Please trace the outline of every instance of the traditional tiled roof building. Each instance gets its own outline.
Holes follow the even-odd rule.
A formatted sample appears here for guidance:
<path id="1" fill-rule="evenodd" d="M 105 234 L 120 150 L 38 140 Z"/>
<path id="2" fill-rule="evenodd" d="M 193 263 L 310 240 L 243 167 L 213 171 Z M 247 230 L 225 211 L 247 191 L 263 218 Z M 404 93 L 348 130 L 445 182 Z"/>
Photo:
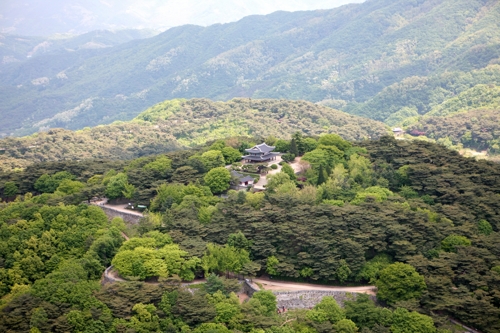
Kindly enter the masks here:
<path id="1" fill-rule="evenodd" d="M 279 157 L 280 152 L 272 152 L 276 148 L 273 146 L 269 146 L 264 143 L 253 147 L 249 149 L 245 149 L 248 155 L 241 157 L 247 162 L 266 162 L 271 160 L 275 160 L 278 155 Z"/>

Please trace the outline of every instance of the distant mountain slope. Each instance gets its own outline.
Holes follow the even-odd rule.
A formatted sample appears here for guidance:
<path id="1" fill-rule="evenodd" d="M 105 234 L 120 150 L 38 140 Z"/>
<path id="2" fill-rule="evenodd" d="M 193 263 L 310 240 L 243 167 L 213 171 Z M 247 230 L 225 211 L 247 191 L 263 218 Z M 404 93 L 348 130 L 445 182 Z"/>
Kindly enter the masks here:
<path id="1" fill-rule="evenodd" d="M 455 114 L 447 117 L 431 116 L 424 117 L 417 122 L 408 127 L 408 132 L 414 129 L 426 134 L 425 136 L 435 140 L 440 143 L 450 148 L 462 149 L 460 147 L 473 149 L 477 151 L 486 151 L 490 155 L 500 155 L 500 106 L 492 109 L 481 108 Z M 497 161 L 499 156 L 496 156 Z"/>
<path id="2" fill-rule="evenodd" d="M 192 0 L 144 0 L 140 1 L 128 0 L 103 0 L 99 1 L 71 0 L 25 0 L 21 1 L 9 0 L 3 0 L 0 4 L 0 31 L 25 35 L 46 36 L 58 33 L 83 33 L 94 30 L 109 29 L 152 28 L 166 28 L 188 24 L 206 25 L 231 22 L 253 14 L 266 14 L 279 10 L 292 11 L 331 8 L 352 2 L 362 2 L 358 0 L 275 0 L 271 1 L 261 0 L 206 0 L 202 1 Z"/>
<path id="3" fill-rule="evenodd" d="M 21 63 L 10 63 L 0 72 L 0 133 L 20 135 L 51 127 L 78 128 L 132 118 L 148 106 L 166 99 L 202 97 L 217 100 L 226 100 L 236 97 L 301 99 L 344 107 L 349 112 L 383 121 L 398 109 L 371 108 L 358 103 L 369 103 L 385 88 L 394 84 L 404 85 L 415 76 L 419 77 L 417 84 L 439 90 L 435 79 L 468 76 L 468 72 L 499 62 L 500 46 L 500 2 L 491 0 L 370 0 L 361 4 L 349 5 L 331 10 L 292 13 L 280 12 L 265 16 L 251 16 L 234 23 L 207 27 L 185 26 L 171 29 L 153 38 L 140 40 L 101 50 L 93 58 L 81 57 L 79 52 L 64 56 L 64 61 L 56 61 L 50 56 L 31 59 Z M 486 79 L 473 84 L 490 84 Z M 422 109 L 430 108 L 423 100 Z"/>
<path id="4" fill-rule="evenodd" d="M 319 135 L 323 133 L 336 133 L 348 140 L 376 139 L 387 133 L 387 129 L 383 123 L 350 115 L 330 108 L 303 101 L 234 99 L 228 102 L 213 102 L 205 99 L 181 100 L 164 101 L 146 110 L 131 122 L 119 122 L 109 125 L 83 129 L 75 132 L 61 129 L 54 129 L 21 138 L 7 138 L 0 140 L 0 171 L 21 168 L 36 162 L 64 160 L 101 159 L 128 159 L 175 150 L 181 147 L 200 145 L 212 140 L 234 136 L 267 137 L 271 135 L 280 138 L 287 138 L 298 131 L 308 135 Z"/>

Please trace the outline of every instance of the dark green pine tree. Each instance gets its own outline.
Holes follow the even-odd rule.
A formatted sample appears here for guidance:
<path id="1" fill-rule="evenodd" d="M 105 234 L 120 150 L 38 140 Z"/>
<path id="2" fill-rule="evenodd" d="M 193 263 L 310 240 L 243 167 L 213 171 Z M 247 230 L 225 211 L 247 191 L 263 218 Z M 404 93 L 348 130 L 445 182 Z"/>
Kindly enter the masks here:
<path id="1" fill-rule="evenodd" d="M 320 164 L 317 183 L 318 186 L 326 182 L 326 177 L 325 172 L 323 168 L 323 165 Z"/>
<path id="2" fill-rule="evenodd" d="M 290 147 L 290 153 L 291 153 L 296 156 L 299 156 L 299 153 L 295 139 L 294 138 L 291 140 Z"/>

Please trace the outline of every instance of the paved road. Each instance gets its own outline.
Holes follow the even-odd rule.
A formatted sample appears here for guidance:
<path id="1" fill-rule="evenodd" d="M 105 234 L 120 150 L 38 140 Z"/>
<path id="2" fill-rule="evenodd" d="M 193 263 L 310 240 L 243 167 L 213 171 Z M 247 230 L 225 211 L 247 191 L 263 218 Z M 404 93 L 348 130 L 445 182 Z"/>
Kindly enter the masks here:
<path id="1" fill-rule="evenodd" d="M 117 205 L 113 205 L 107 204 L 107 199 L 104 200 L 95 202 L 92 202 L 93 205 L 97 205 L 98 206 L 103 207 L 120 212 L 129 214 L 143 217 L 143 214 L 140 212 L 132 210 L 125 208 L 129 206 L 126 204 Z"/>

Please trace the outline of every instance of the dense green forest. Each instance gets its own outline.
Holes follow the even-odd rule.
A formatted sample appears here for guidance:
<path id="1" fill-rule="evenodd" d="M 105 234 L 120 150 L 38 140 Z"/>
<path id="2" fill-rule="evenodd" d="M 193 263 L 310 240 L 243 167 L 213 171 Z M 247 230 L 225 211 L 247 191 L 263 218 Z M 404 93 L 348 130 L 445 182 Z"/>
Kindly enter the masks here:
<path id="1" fill-rule="evenodd" d="M 130 120 L 148 107 L 165 99 L 202 97 L 217 100 L 227 100 L 238 97 L 303 99 L 328 105 L 378 120 L 385 120 L 390 114 L 414 103 L 420 112 L 430 104 L 443 102 L 443 97 L 452 97 L 477 84 L 498 84 L 495 74 L 486 74 L 481 79 L 475 71 L 499 71 L 486 66 L 498 64 L 499 34 L 498 20 L 500 4 L 493 0 L 377 0 L 326 10 L 289 13 L 278 12 L 265 16 L 252 16 L 233 23 L 206 27 L 184 26 L 173 28 L 153 38 L 138 40 L 99 50 L 66 52 L 29 58 L 21 57 L 8 45 L 3 59 L 17 59 L 23 61 L 7 62 L 0 67 L 0 135 L 27 135 L 45 128 L 61 127 L 75 129 L 122 120 Z M 437 96 L 437 100 L 414 102 L 411 90 L 422 90 L 423 95 Z M 396 93 L 397 104 L 383 102 L 384 95 Z M 456 81 L 461 87 L 449 88 Z"/>
<path id="2" fill-rule="evenodd" d="M 284 135 L 298 131 L 308 135 L 318 135 L 322 133 L 337 133 L 347 140 L 360 140 L 368 138 L 379 138 L 387 132 L 383 123 L 354 116 L 326 107 L 302 101 L 234 99 L 228 102 L 213 102 L 203 99 L 165 101 L 148 109 L 130 122 L 118 122 L 111 125 L 88 128 L 74 132 L 61 129 L 53 129 L 21 138 L 6 138 L 0 140 L 0 170 L 11 170 L 23 168 L 36 162 L 67 160 L 102 159 L 117 159 L 124 160 L 171 151 L 184 147 L 192 147 L 213 140 L 233 136 L 252 136 L 257 134 L 263 137 L 272 136 L 285 139 Z"/>
<path id="3" fill-rule="evenodd" d="M 401 141 L 389 137 L 353 144 L 334 134 L 308 137 L 296 132 L 287 141 L 270 136 L 265 140 L 289 155 L 290 163 L 301 163 L 301 170 L 297 175 L 286 162 L 280 172 L 270 177 L 265 192 L 227 191 L 231 180 L 225 164 L 238 162 L 238 152 L 256 143 L 255 139 L 234 137 L 194 149 L 141 158 L 127 162 L 119 161 L 52 162 L 32 165 L 21 172 L 0 172 L 0 190 L 6 202 L 0 204 L 0 284 L 2 296 L 0 307 L 0 329 L 9 332 L 165 332 L 249 332 L 253 333 L 334 332 L 452 332 L 457 330 L 446 319 L 451 316 L 484 332 L 498 332 L 500 320 L 500 168 L 497 164 L 465 158 L 441 145 L 420 141 Z M 286 316 L 276 315 L 276 299 L 270 292 L 260 291 L 242 305 L 233 293 L 239 289 L 234 281 L 216 277 L 229 272 L 250 276 L 267 274 L 277 278 L 337 284 L 372 283 L 378 287 L 378 305 L 362 296 L 340 308 L 333 299 L 326 298 L 312 309 L 292 311 Z M 120 218 L 109 221 L 98 207 L 83 205 L 83 201 L 102 195 L 148 205 L 149 211 L 137 226 L 126 225 Z M 122 277 L 130 281 L 101 286 L 98 281 L 103 270 L 112 263 Z M 190 281 L 197 276 L 207 276 L 207 283 L 190 287 L 191 292 L 180 285 L 180 280 Z M 148 116 L 171 114 L 149 110 Z M 292 161 L 295 155 L 302 155 L 300 162 Z M 212 195 L 226 191 L 226 198 Z M 125 242 L 122 231 L 131 238 Z"/>

